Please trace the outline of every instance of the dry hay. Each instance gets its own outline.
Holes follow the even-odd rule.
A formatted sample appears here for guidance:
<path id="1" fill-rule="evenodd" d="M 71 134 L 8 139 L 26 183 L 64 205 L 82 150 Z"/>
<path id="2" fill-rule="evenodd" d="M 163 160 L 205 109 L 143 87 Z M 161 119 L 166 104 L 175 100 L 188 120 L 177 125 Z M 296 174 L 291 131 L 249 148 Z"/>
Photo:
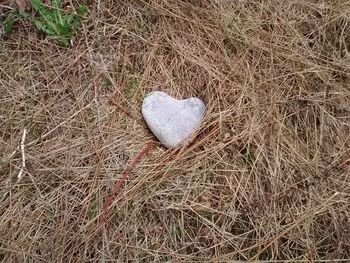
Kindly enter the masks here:
<path id="1" fill-rule="evenodd" d="M 350 131 L 350 2 L 345 0 L 310 1 L 251 1 L 197 0 L 95 1 L 90 7 L 89 19 L 75 38 L 72 49 L 63 49 L 45 38 L 23 20 L 18 26 L 17 32 L 0 42 L 0 158 L 0 257 L 4 262 L 101 261 L 184 261 L 273 260 L 284 261 L 340 260 L 350 258 Z M 159 146 L 143 160 L 112 205 L 105 229 L 98 224 L 103 204 L 120 176 L 145 143 L 153 139 L 141 118 L 140 105 L 144 94 L 159 89 L 178 97 L 197 96 L 204 99 L 208 106 L 204 124 L 191 145 L 177 151 L 165 149 Z M 25 128 L 27 132 L 24 145 L 26 165 L 20 181 L 17 176 L 22 166 L 21 139 Z"/>

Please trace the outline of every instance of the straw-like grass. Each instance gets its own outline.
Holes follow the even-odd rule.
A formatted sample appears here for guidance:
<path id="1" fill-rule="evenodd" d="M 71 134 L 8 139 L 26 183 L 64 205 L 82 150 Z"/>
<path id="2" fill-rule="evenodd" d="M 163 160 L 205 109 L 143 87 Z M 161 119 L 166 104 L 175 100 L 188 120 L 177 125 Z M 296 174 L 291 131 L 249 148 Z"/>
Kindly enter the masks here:
<path id="1" fill-rule="evenodd" d="M 17 24 L 16 32 L 0 42 L 0 258 L 5 262 L 82 262 L 88 261 L 151 262 L 259 260 L 299 262 L 303 261 L 332 260 L 337 262 L 350 259 L 350 2 L 345 0 L 310 1 L 294 0 L 290 1 L 166 0 L 127 0 L 123 1 L 95 1 L 90 6 L 89 18 L 77 34 L 71 48 L 63 49 L 37 32 L 34 27 L 24 21 Z M 162 90 L 178 98 L 197 96 L 205 101 L 207 108 L 205 120 L 191 144 L 178 150 L 167 150 L 159 145 L 142 160 L 112 203 L 105 226 L 98 224 L 104 205 L 121 175 L 146 143 L 154 139 L 143 120 L 140 111 L 143 96 L 152 90 Z M 18 175 L 23 167 L 22 179 L 18 180 Z"/>

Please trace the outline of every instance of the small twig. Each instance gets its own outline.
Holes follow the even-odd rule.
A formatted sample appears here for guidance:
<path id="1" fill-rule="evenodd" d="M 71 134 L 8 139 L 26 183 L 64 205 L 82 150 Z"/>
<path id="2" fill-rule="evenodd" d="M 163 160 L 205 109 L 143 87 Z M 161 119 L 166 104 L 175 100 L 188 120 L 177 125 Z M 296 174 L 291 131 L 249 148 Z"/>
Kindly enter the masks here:
<path id="1" fill-rule="evenodd" d="M 11 159 L 16 153 L 17 151 L 20 147 L 21 146 L 17 146 L 13 152 L 7 157 L 7 159 Z"/>
<path id="2" fill-rule="evenodd" d="M 111 205 L 118 194 L 124 183 L 127 178 L 133 170 L 138 162 L 152 149 L 154 148 L 155 144 L 154 142 L 150 142 L 145 144 L 141 150 L 133 160 L 130 166 L 123 174 L 121 178 L 117 182 L 115 185 L 114 191 L 110 194 L 106 202 L 104 203 L 102 215 L 100 222 L 100 225 L 104 225 L 108 212 L 110 205 Z"/>
<path id="3" fill-rule="evenodd" d="M 22 177 L 26 166 L 25 153 L 25 141 L 27 130 L 25 129 L 24 128 L 22 137 L 21 141 L 20 146 L 22 157 L 22 165 L 21 169 L 18 174 L 17 176 L 18 180 L 18 182 L 20 181 Z"/>
<path id="4" fill-rule="evenodd" d="M 0 8 L 5 8 L 10 10 L 14 10 L 16 8 L 13 8 L 13 7 L 2 4 L 0 4 Z"/>

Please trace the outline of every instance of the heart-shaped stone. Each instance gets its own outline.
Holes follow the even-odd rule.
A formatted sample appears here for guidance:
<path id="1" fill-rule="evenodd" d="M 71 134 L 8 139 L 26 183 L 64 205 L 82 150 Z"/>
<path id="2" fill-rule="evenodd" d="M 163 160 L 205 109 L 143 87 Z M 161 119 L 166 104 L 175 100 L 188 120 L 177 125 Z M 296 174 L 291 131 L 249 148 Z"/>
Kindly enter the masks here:
<path id="1" fill-rule="evenodd" d="M 195 98 L 191 98 L 183 100 L 179 100 L 175 99 L 163 92 L 155 91 L 147 95 L 143 101 L 142 110 L 142 114 L 149 128 L 162 144 L 169 148 L 177 146 L 183 143 L 188 139 L 189 139 L 194 132 L 200 125 L 204 116 L 205 106 L 202 100 Z"/>

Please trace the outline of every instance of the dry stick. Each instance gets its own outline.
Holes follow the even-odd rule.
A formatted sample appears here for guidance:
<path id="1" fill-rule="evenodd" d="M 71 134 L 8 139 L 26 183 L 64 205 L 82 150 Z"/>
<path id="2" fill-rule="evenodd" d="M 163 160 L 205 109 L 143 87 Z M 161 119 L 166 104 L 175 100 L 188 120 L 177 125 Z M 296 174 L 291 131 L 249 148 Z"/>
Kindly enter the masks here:
<path id="1" fill-rule="evenodd" d="M 24 128 L 22 137 L 21 141 L 20 146 L 22 157 L 22 164 L 21 169 L 18 174 L 17 176 L 18 182 L 20 181 L 23 175 L 24 170 L 26 166 L 25 153 L 25 141 L 27 130 L 25 129 Z"/>
<path id="2" fill-rule="evenodd" d="M 119 192 L 125 181 L 130 174 L 133 170 L 138 162 L 152 149 L 154 148 L 155 144 L 154 142 L 148 142 L 143 146 L 141 150 L 133 160 L 130 166 L 123 174 L 121 178 L 120 178 L 115 185 L 114 190 L 109 196 L 106 202 L 104 203 L 102 217 L 100 221 L 100 225 L 104 225 L 108 212 L 109 207 L 117 196 Z"/>

